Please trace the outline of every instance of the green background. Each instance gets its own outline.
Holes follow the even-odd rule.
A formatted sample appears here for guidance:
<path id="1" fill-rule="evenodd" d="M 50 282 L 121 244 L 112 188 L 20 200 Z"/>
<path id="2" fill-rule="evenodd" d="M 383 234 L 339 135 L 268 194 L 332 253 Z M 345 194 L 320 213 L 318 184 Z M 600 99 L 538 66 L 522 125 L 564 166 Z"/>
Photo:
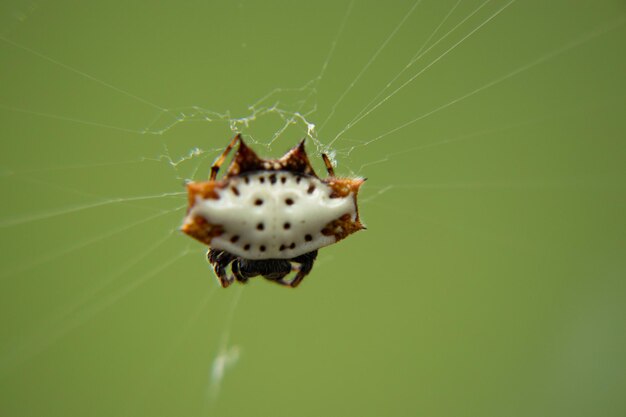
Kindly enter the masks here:
<path id="1" fill-rule="evenodd" d="M 626 376 L 625 188 L 626 7 L 623 1 L 516 1 L 472 34 L 473 30 L 508 3 L 501 1 L 477 1 L 423 1 L 409 15 L 413 2 L 338 1 L 138 2 L 6 1 L 0 7 L 0 178 L 2 190 L 0 296 L 0 415 L 5 416 L 490 416 L 625 416 Z M 303 123 L 296 122 L 273 140 L 283 123 L 277 110 L 260 115 L 247 126 L 232 119 L 251 115 L 248 107 L 276 88 L 303 90 L 279 90 L 258 107 L 311 111 L 305 118 L 317 126 L 318 147 L 309 139 L 308 148 L 321 173 L 319 153 L 382 88 L 402 70 L 427 40 L 424 56 L 400 75 L 385 95 L 417 73 L 421 74 L 333 142 L 338 175 L 366 175 L 359 209 L 368 229 L 322 251 L 312 273 L 296 291 L 259 280 L 221 290 L 206 261 L 203 246 L 176 231 L 184 214 L 184 179 L 205 179 L 211 162 L 239 128 L 265 157 L 278 157 L 306 134 Z M 320 128 L 342 94 L 356 80 L 326 125 Z M 438 43 L 434 43 L 469 15 L 468 20 Z"/>

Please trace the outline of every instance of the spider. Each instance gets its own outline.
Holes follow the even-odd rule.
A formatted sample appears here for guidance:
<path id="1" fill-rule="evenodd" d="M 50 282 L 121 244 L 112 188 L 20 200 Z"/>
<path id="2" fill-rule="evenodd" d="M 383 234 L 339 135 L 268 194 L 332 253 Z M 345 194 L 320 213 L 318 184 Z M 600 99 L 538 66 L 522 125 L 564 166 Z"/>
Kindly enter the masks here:
<path id="1" fill-rule="evenodd" d="M 226 288 L 236 280 L 242 284 L 259 275 L 269 280 L 288 287 L 297 287 L 312 269 L 319 248 L 332 244 L 365 227 L 359 220 L 357 197 L 359 188 L 366 179 L 360 178 L 337 178 L 327 155 L 321 154 L 330 177 L 321 180 L 315 173 L 305 151 L 303 140 L 280 159 L 262 159 L 246 144 L 238 133 L 212 165 L 209 180 L 202 182 L 189 182 L 187 186 L 189 205 L 181 231 L 211 247 L 206 255 L 222 287 Z M 237 143 L 238 148 L 225 175 L 218 181 L 217 176 L 219 169 Z M 295 271 L 295 276 L 289 281 L 286 276 Z"/>

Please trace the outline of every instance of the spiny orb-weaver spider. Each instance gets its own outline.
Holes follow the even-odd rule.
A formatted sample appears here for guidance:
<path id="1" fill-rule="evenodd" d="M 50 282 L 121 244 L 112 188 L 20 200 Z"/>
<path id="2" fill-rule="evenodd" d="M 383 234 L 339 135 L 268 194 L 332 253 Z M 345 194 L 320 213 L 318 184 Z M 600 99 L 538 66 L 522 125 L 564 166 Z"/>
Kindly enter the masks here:
<path id="1" fill-rule="evenodd" d="M 211 247 L 206 255 L 224 289 L 236 280 L 245 284 L 248 279 L 260 275 L 269 280 L 288 287 L 297 287 L 312 268 L 319 248 L 330 245 L 365 227 L 359 220 L 357 195 L 364 178 L 337 178 L 327 155 L 321 154 L 330 177 L 321 180 L 313 170 L 304 148 L 304 140 L 279 159 L 263 159 L 247 146 L 238 133 L 213 164 L 209 181 L 189 182 L 187 186 L 189 205 L 181 231 Z M 230 152 L 238 142 L 239 146 L 225 175 L 217 181 L 218 171 Z M 285 279 L 292 272 L 297 272 L 291 280 Z"/>

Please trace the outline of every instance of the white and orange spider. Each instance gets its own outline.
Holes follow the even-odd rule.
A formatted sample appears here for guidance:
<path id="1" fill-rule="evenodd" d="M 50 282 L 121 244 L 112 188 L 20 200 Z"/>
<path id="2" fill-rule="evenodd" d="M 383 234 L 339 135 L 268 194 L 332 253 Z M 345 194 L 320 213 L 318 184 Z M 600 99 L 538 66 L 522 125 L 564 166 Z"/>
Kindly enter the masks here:
<path id="1" fill-rule="evenodd" d="M 262 159 L 237 135 L 213 164 L 209 181 L 187 183 L 189 206 L 181 231 L 210 246 L 207 256 L 222 286 L 227 287 L 235 280 L 244 284 L 250 278 L 260 275 L 269 280 L 290 287 L 296 287 L 312 269 L 319 248 L 333 244 L 364 227 L 359 218 L 357 195 L 364 178 L 336 178 L 331 162 L 326 155 L 322 154 L 329 176 L 321 180 L 313 170 L 304 148 L 304 140 L 279 159 Z M 238 142 L 239 146 L 225 175 L 217 181 L 218 171 L 230 152 Z M 297 272 L 290 281 L 285 278 L 292 272 Z"/>

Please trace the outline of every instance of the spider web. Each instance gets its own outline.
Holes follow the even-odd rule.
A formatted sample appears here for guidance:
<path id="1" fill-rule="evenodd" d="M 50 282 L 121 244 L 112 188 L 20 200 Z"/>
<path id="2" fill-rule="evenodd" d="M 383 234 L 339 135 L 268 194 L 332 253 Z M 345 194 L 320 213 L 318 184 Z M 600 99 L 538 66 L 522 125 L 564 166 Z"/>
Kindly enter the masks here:
<path id="1" fill-rule="evenodd" d="M 304 137 L 317 172 L 325 172 L 318 155 L 327 152 L 340 175 L 369 177 L 360 200 L 361 215 L 379 231 L 374 237 L 389 246 L 401 242 L 387 257 L 408 256 L 416 249 L 431 253 L 408 232 L 424 233 L 442 253 L 438 236 L 470 235 L 491 251 L 494 243 L 516 252 L 545 237 L 543 229 L 523 229 L 543 215 L 516 222 L 500 210 L 515 210 L 525 198 L 572 191 L 553 208 L 529 204 L 528 210 L 545 209 L 554 215 L 578 193 L 589 193 L 610 204 L 610 190 L 623 191 L 622 169 L 603 166 L 604 158 L 615 158 L 613 141 L 624 132 L 617 116 L 625 83 L 616 80 L 624 61 L 617 58 L 626 21 L 623 6 L 610 2 L 567 10 L 572 23 L 554 26 L 539 15 L 556 16 L 569 6 L 494 0 L 436 2 L 415 0 L 388 7 L 351 1 L 314 6 L 274 4 L 285 15 L 279 18 L 252 2 L 217 8 L 199 15 L 176 7 L 147 11 L 147 4 L 121 17 L 122 3 L 92 12 L 66 4 L 15 3 L 5 6 L 1 37 L 6 94 L 0 102 L 3 121 L 1 173 L 5 203 L 0 220 L 5 251 L 0 278 L 4 309 L 0 369 L 4 407 L 17 415 L 33 409 L 18 403 L 28 381 L 41 378 L 30 394 L 51 393 L 43 402 L 61 414 L 67 408 L 60 398 L 64 386 L 50 387 L 72 365 L 67 384 L 85 395 L 85 403 L 73 402 L 80 411 L 97 395 L 80 384 L 90 368 L 109 397 L 122 398 L 117 407 L 100 405 L 103 414 L 180 414 L 185 399 L 194 404 L 182 414 L 228 414 L 228 404 L 260 369 L 262 360 L 277 360 L 286 348 L 271 340 L 291 343 L 278 325 L 256 328 L 245 321 L 259 309 L 291 308 L 266 320 L 300 327 L 331 342 L 308 341 L 326 352 L 336 339 L 316 322 L 287 317 L 304 315 L 320 302 L 352 326 L 359 320 L 339 305 L 354 302 L 354 283 L 334 284 L 348 276 L 361 276 L 364 292 L 373 291 L 370 301 L 408 302 L 400 293 L 380 294 L 375 284 L 382 267 L 353 266 L 352 260 L 380 256 L 369 237 L 323 251 L 307 281 L 320 280 L 319 288 L 305 285 L 294 296 L 260 281 L 222 291 L 206 265 L 203 248 L 177 232 L 186 206 L 184 181 L 205 179 L 213 161 L 236 132 L 263 155 L 277 157 Z M 554 126 L 566 124 L 578 132 L 583 117 L 608 138 L 587 149 L 588 131 L 571 141 L 539 142 L 552 134 L 564 134 Z M 554 157 L 565 145 L 576 147 L 559 167 L 537 156 L 538 146 Z M 486 214 L 503 217 L 473 222 L 494 193 L 512 203 L 497 201 Z M 119 25 L 121 33 L 109 51 L 99 29 Z M 615 251 L 619 228 L 601 238 L 605 252 Z M 184 33 L 155 34 L 152 17 Z M 600 322 L 614 314 L 614 299 L 604 311 L 587 305 Z M 169 402 L 163 378 L 184 388 Z M 133 19 L 141 19 L 147 34 L 134 34 Z M 596 254 L 590 257 L 623 268 L 614 258 Z M 495 163 L 488 154 L 521 155 Z M 402 276 L 405 268 L 393 264 L 385 273 Z M 576 163 L 582 161 L 597 167 L 581 174 Z M 248 351 L 249 346 L 271 350 L 262 356 Z M 609 324 L 597 338 L 604 341 L 614 328 Z M 451 250 L 457 258 L 473 250 L 465 248 Z M 575 200 L 596 215 L 599 207 Z M 606 224 L 590 219 L 586 231 Z M 339 385 L 347 377 L 332 368 Z M 238 22 L 237 31 L 227 24 L 234 15 Z M 318 357 L 311 365 L 326 369 Z M 441 204 L 422 202 L 424 195 Z M 605 219 L 618 218 L 611 209 Z M 548 239 L 546 249 L 559 243 Z M 390 341 L 373 344 L 387 348 Z"/>

